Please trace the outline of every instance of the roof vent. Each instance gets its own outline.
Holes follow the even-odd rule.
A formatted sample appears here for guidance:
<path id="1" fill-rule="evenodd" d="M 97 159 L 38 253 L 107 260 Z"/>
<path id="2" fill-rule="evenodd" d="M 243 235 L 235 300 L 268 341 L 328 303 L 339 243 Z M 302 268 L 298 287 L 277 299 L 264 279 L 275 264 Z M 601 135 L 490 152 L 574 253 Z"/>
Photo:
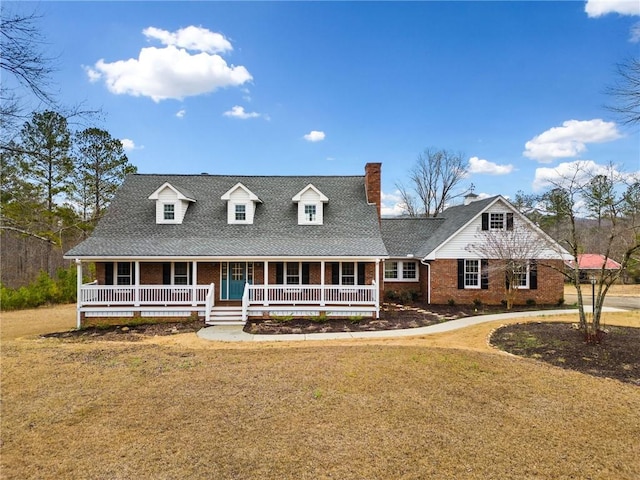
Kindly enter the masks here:
<path id="1" fill-rule="evenodd" d="M 464 196 L 464 205 L 468 205 L 478 199 L 479 195 L 476 194 L 472 192 L 471 192 Z"/>

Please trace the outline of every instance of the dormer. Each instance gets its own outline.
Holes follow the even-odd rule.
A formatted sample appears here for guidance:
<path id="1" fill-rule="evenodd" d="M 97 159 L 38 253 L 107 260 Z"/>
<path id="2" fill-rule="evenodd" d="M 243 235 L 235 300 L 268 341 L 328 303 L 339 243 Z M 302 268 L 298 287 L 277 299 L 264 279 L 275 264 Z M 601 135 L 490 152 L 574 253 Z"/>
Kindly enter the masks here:
<path id="1" fill-rule="evenodd" d="M 313 185 L 309 184 L 291 199 L 298 204 L 298 225 L 323 225 L 323 205 L 328 202 L 328 198 Z"/>
<path id="2" fill-rule="evenodd" d="M 189 204 L 196 201 L 193 196 L 184 190 L 181 190 L 173 186 L 168 182 L 166 182 L 147 198 L 156 201 L 156 224 L 181 224 L 188 208 Z"/>
<path id="3" fill-rule="evenodd" d="M 238 183 L 223 195 L 220 200 L 227 201 L 227 210 L 228 224 L 253 224 L 255 212 L 256 204 L 262 202 L 257 196 L 241 183 Z"/>

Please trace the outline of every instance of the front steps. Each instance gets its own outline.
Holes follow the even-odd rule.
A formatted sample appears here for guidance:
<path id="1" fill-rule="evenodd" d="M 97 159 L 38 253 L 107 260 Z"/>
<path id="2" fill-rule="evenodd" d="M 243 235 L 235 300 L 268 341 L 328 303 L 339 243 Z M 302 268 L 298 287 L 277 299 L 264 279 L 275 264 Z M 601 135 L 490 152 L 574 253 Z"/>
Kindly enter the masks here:
<path id="1" fill-rule="evenodd" d="M 214 306 L 211 311 L 209 320 L 206 325 L 244 325 L 246 322 L 242 320 L 242 307 L 232 305 L 226 306 L 222 305 L 220 306 Z"/>

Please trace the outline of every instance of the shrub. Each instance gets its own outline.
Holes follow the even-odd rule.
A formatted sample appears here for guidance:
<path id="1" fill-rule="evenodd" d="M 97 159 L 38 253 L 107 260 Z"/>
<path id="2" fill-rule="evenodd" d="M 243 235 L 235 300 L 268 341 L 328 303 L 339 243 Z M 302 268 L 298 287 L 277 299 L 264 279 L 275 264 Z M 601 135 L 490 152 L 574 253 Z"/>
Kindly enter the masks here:
<path id="1" fill-rule="evenodd" d="M 473 300 L 473 304 L 476 309 L 481 308 L 483 304 L 481 300 L 478 298 L 477 298 Z"/>
<path id="2" fill-rule="evenodd" d="M 558 307 L 559 306 L 563 306 L 565 302 L 565 301 L 564 297 L 560 297 L 557 302 Z"/>
<path id="3" fill-rule="evenodd" d="M 526 300 L 526 305 L 529 306 L 535 306 L 536 304 L 536 300 L 532 298 L 530 298 Z"/>
<path id="4" fill-rule="evenodd" d="M 450 306 L 455 306 L 456 304 L 455 300 L 452 298 L 448 300 L 447 303 Z"/>
<path id="5" fill-rule="evenodd" d="M 76 300 L 76 281 L 77 275 L 75 267 L 72 266 L 66 269 L 62 268 L 58 270 L 55 281 L 46 272 L 41 271 L 35 281 L 28 285 L 15 289 L 10 289 L 0 284 L 0 308 L 3 310 L 14 310 L 30 308 L 34 308 L 46 304 L 71 303 Z"/>

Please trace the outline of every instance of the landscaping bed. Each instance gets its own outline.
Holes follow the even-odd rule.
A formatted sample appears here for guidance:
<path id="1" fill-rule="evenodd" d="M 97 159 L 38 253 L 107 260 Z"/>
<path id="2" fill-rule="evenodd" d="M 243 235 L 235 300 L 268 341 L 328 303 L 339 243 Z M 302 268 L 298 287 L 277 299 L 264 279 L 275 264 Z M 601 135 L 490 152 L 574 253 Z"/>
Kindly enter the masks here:
<path id="1" fill-rule="evenodd" d="M 490 340 L 491 344 L 503 350 L 516 355 L 540 360 L 562 368 L 569 369 L 596 376 L 611 378 L 640 386 L 640 328 L 609 326 L 605 326 L 602 341 L 596 344 L 588 344 L 584 339 L 584 334 L 574 325 L 566 323 L 539 323 L 514 324 L 501 327 L 492 334 Z"/>

